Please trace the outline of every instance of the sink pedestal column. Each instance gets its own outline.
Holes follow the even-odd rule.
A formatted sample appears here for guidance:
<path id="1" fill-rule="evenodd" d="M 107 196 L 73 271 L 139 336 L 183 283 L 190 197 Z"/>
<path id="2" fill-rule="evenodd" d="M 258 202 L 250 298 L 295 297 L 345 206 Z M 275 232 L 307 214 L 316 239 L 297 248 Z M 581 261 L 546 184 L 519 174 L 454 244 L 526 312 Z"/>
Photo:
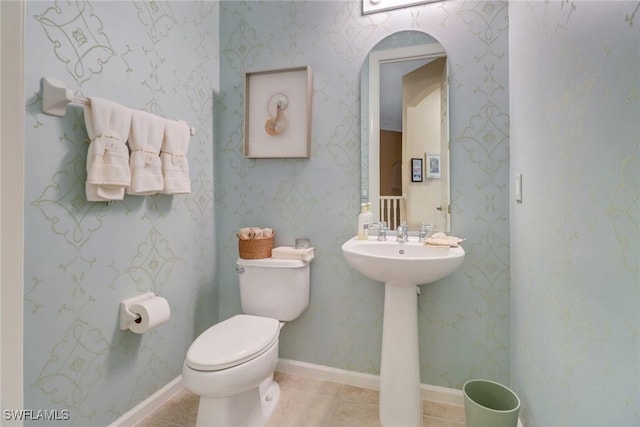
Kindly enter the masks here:
<path id="1" fill-rule="evenodd" d="M 419 360 L 417 305 L 417 294 L 415 285 L 386 282 L 385 289 L 380 384 L 380 420 L 383 427 L 420 427 L 422 419 Z"/>

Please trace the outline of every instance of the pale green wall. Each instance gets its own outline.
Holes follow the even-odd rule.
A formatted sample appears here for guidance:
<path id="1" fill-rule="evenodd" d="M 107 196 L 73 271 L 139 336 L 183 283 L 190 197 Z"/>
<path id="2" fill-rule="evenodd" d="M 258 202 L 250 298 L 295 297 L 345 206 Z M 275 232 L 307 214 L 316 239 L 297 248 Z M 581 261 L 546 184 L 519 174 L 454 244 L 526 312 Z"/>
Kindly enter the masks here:
<path id="1" fill-rule="evenodd" d="M 69 409 L 71 419 L 54 425 L 105 426 L 180 374 L 186 350 L 197 334 L 217 320 L 217 299 L 214 278 L 215 247 L 213 185 L 213 92 L 218 90 L 218 4 L 214 2 L 186 2 L 100 1 L 89 3 L 82 1 L 30 2 L 26 4 L 25 60 L 26 122 L 24 384 L 26 409 Z M 70 107 L 64 119 L 41 114 L 40 79 L 46 75 L 63 81 L 78 94 L 108 98 L 132 108 L 143 109 L 169 118 L 185 120 L 197 129 L 188 152 L 193 193 L 186 196 L 130 196 L 112 206 L 86 202 L 84 191 L 87 138 L 81 107 Z M 142 336 L 119 330 L 119 300 L 151 290 L 169 301 L 172 312 L 169 322 Z"/>
<path id="2" fill-rule="evenodd" d="M 640 202 L 640 2 L 515 2 L 510 4 L 511 175 L 523 173 L 523 203 L 511 202 L 512 272 L 511 358 L 512 382 L 523 400 L 523 416 L 527 426 L 590 426 L 613 427 L 640 426 Z"/>
<path id="3" fill-rule="evenodd" d="M 276 232 L 276 244 L 293 244 L 295 237 L 309 237 L 319 254 L 312 264 L 311 303 L 305 314 L 282 329 L 280 349 L 281 357 L 375 374 L 379 373 L 383 285 L 367 280 L 345 264 L 340 245 L 355 234 L 360 200 L 360 71 L 369 50 L 387 35 L 402 30 L 421 30 L 434 36 L 446 48 L 451 68 L 451 105 L 453 233 L 468 238 L 464 245 L 467 255 L 463 267 L 449 278 L 423 288 L 419 309 L 422 382 L 460 389 L 467 378 L 482 377 L 509 382 L 509 243 L 507 190 L 509 149 L 507 2 L 440 2 L 362 17 L 360 1 L 348 1 L 262 2 L 221 2 L 220 64 L 221 94 L 218 110 L 220 135 L 215 141 L 216 226 L 221 319 L 241 311 L 235 264 L 237 253 L 236 228 L 248 226 L 271 226 Z M 309 160 L 244 159 L 242 155 L 243 127 L 243 73 L 310 64 L 314 73 L 311 156 Z"/>

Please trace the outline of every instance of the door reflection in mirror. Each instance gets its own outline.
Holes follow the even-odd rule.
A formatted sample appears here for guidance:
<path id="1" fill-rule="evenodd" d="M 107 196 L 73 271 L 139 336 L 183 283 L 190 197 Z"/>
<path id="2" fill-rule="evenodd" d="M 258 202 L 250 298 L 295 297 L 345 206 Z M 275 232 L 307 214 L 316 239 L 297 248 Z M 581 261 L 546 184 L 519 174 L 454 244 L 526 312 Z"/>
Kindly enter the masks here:
<path id="1" fill-rule="evenodd" d="M 376 45 L 363 66 L 361 91 L 362 95 L 362 195 L 371 202 L 375 219 L 387 221 L 393 230 L 394 225 L 406 220 L 411 230 L 417 230 L 422 223 L 435 224 L 439 230 L 450 231 L 449 196 L 449 149 L 447 63 L 444 48 L 428 34 L 416 31 L 405 31 L 390 35 Z M 411 158 L 422 158 L 424 163 L 423 181 L 412 181 Z M 432 170 L 430 166 L 436 162 L 438 171 Z"/>

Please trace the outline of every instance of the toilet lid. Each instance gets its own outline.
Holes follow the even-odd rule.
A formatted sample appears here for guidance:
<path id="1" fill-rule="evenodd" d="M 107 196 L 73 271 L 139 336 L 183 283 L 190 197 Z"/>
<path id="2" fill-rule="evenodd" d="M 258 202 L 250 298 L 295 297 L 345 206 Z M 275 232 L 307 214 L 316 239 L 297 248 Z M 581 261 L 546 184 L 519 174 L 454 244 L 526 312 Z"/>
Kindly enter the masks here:
<path id="1" fill-rule="evenodd" d="M 224 321 L 214 325 L 201 334 L 190 347 L 186 356 L 186 364 L 195 370 L 210 371 L 221 370 L 238 365 L 254 358 L 266 351 L 279 337 L 279 321 L 271 318 L 247 315 L 237 315 Z"/>

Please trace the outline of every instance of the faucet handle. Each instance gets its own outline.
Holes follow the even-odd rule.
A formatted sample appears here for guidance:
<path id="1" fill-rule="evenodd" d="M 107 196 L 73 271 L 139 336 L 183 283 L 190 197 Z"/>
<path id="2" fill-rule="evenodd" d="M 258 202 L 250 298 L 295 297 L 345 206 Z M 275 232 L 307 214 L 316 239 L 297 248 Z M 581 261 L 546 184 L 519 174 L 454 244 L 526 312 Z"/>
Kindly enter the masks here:
<path id="1" fill-rule="evenodd" d="M 376 223 L 370 224 L 379 228 L 377 240 L 382 241 L 386 241 L 386 233 L 388 229 L 387 230 L 387 225 L 385 221 L 381 221 Z"/>
<path id="2" fill-rule="evenodd" d="M 431 236 L 436 230 L 436 225 L 430 224 L 426 224 L 422 223 L 420 226 L 419 235 L 419 241 L 423 241 L 427 238 Z"/>

